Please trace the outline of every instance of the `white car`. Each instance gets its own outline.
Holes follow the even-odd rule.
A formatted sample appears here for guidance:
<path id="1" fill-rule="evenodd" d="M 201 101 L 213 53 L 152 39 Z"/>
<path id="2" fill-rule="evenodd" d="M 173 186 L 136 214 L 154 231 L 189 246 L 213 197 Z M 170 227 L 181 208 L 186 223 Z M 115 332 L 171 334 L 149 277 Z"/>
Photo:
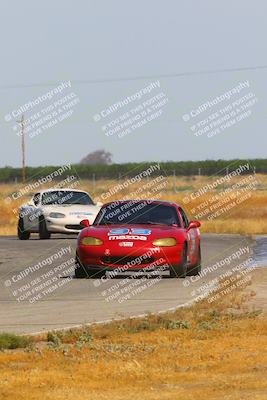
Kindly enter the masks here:
<path id="1" fill-rule="evenodd" d="M 52 233 L 60 233 L 69 234 L 78 233 L 82 228 L 79 223 L 86 218 L 92 224 L 101 207 L 102 203 L 95 204 L 87 192 L 78 190 L 59 188 L 61 189 L 54 189 L 44 190 L 34 194 L 31 200 L 26 204 L 21 206 L 19 210 L 18 233 L 19 239 L 24 240 L 30 239 L 30 233 L 39 233 L 40 239 L 49 239 Z"/>

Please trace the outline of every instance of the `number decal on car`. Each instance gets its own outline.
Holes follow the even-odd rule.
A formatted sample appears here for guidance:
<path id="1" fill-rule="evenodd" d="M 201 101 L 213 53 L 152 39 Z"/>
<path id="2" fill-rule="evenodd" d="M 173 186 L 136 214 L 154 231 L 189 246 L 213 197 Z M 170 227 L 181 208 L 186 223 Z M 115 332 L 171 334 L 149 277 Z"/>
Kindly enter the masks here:
<path id="1" fill-rule="evenodd" d="M 108 235 L 124 235 L 129 233 L 129 229 L 125 228 L 120 228 L 116 229 L 113 229 L 109 231 Z"/>
<path id="2" fill-rule="evenodd" d="M 109 231 L 108 235 L 125 235 L 131 233 L 129 234 L 140 235 L 149 235 L 151 234 L 151 230 L 145 229 L 134 228 L 132 229 L 123 228 L 119 228 L 117 229 L 113 229 Z"/>
<path id="3" fill-rule="evenodd" d="M 132 234 L 141 235 L 149 235 L 151 234 L 151 230 L 146 229 L 142 229 L 134 228 L 136 229 L 132 229 L 131 232 Z"/>

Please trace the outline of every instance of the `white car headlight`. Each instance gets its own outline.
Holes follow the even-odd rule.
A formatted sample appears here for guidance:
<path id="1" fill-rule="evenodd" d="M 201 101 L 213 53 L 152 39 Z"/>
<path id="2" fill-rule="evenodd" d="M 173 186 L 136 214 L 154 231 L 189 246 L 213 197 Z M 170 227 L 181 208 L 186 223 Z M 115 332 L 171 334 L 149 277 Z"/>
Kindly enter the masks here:
<path id="1" fill-rule="evenodd" d="M 65 214 L 56 212 L 53 212 L 49 214 L 49 217 L 54 218 L 65 218 L 66 216 Z"/>

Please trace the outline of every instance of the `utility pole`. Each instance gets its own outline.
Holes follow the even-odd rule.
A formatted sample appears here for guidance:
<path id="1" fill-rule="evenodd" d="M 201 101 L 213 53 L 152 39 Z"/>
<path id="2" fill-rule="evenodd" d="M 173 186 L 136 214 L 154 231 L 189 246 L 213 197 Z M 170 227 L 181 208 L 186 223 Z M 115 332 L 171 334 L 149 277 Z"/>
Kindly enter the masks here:
<path id="1" fill-rule="evenodd" d="M 25 153 L 25 139 L 24 126 L 25 122 L 24 119 L 24 115 L 22 115 L 21 118 L 21 120 L 17 121 L 20 125 L 21 129 L 21 140 L 22 158 L 22 181 L 25 182 L 26 178 L 26 170 Z"/>

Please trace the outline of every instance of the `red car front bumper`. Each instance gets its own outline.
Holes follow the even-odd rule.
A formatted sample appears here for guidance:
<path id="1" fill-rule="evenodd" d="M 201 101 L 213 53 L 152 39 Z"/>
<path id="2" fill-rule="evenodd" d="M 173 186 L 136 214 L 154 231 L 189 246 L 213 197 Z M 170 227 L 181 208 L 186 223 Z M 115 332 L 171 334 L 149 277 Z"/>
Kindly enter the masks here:
<path id="1" fill-rule="evenodd" d="M 80 263 L 85 267 L 99 270 L 103 269 L 108 270 L 113 270 L 119 267 L 131 270 L 139 270 L 151 267 L 151 268 L 155 268 L 158 266 L 169 265 L 169 266 L 181 264 L 182 260 L 183 245 L 179 244 L 171 247 L 158 247 L 148 244 L 143 247 L 132 248 L 124 247 L 120 247 L 119 244 L 113 245 L 112 248 L 108 248 L 105 244 L 98 246 L 86 246 L 80 244 L 77 249 L 77 256 Z"/>

